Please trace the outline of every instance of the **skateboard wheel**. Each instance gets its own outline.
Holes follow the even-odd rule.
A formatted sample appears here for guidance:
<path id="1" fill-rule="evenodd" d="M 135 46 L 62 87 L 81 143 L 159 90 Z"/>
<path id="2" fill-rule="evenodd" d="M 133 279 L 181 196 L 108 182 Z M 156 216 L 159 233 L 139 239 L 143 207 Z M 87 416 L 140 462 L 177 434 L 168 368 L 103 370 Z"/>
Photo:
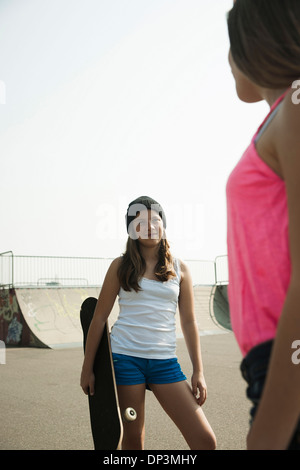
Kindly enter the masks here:
<path id="1" fill-rule="evenodd" d="M 136 411 L 132 408 L 127 408 L 124 413 L 124 420 L 128 422 L 133 421 L 136 419 L 137 415 Z"/>

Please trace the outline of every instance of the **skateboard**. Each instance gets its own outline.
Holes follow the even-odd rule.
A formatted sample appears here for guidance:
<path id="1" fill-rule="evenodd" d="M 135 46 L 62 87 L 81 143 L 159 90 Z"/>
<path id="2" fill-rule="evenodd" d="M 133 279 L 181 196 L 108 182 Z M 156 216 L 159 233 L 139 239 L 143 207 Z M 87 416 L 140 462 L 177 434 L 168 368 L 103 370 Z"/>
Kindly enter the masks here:
<path id="1" fill-rule="evenodd" d="M 136 417 L 136 412 L 131 408 L 126 409 L 123 418 L 121 414 L 118 399 L 110 342 L 110 335 L 107 321 L 102 336 L 94 361 L 95 393 L 93 396 L 88 395 L 89 410 L 91 427 L 95 450 L 113 450 L 120 449 L 123 435 L 123 425 L 122 418 L 126 421 L 133 421 Z M 81 306 L 80 315 L 80 319 L 83 332 L 83 346 L 85 351 L 86 340 L 89 328 L 97 302 L 96 298 L 90 297 L 85 300 Z"/>

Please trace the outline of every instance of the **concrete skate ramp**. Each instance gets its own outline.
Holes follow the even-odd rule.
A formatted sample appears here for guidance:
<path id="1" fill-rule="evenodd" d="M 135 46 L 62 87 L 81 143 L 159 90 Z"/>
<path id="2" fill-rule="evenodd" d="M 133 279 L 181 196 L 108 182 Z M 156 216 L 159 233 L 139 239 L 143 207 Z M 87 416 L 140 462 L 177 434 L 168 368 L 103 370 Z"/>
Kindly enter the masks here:
<path id="1" fill-rule="evenodd" d="M 80 321 L 80 307 L 83 301 L 89 297 L 99 297 L 100 287 L 90 287 L 88 288 L 66 288 L 16 289 L 16 294 L 19 305 L 30 331 L 46 346 L 52 348 L 75 347 L 82 346 L 82 331 Z M 116 302 L 110 315 L 110 323 L 115 321 L 118 313 L 118 304 Z"/>
<path id="2" fill-rule="evenodd" d="M 230 316 L 230 312 L 228 296 L 228 285 L 217 285 L 213 287 L 211 295 L 211 314 L 212 318 L 217 325 L 229 331 L 232 331 Z"/>
<path id="3" fill-rule="evenodd" d="M 53 287 L 49 288 L 20 288 L 0 290 L 0 337 L 7 345 L 58 348 L 82 346 L 82 333 L 79 314 L 82 302 L 89 296 L 98 298 L 100 287 Z M 214 322 L 210 314 L 210 307 L 212 286 L 194 286 L 196 318 L 200 335 L 221 333 L 221 329 Z M 118 301 L 117 299 L 109 318 L 110 328 L 116 320 L 119 312 Z M 179 315 L 177 311 L 176 320 L 176 331 L 177 337 L 182 337 Z"/>
<path id="4" fill-rule="evenodd" d="M 101 287 L 75 288 L 24 288 L 0 289 L 0 339 L 4 341 L 6 345 L 15 346 L 25 346 L 58 348 L 82 346 L 82 331 L 80 321 L 80 307 L 83 301 L 88 297 L 92 296 L 97 298 Z M 111 314 L 112 319 L 117 315 L 116 304 Z"/>
<path id="5" fill-rule="evenodd" d="M 16 289 L 16 296 L 20 309 L 31 332 L 43 346 L 52 348 L 75 347 L 82 344 L 82 332 L 80 323 L 79 312 L 81 303 L 89 296 L 99 297 L 99 288 L 40 288 L 36 289 L 32 288 L 25 289 Z"/>

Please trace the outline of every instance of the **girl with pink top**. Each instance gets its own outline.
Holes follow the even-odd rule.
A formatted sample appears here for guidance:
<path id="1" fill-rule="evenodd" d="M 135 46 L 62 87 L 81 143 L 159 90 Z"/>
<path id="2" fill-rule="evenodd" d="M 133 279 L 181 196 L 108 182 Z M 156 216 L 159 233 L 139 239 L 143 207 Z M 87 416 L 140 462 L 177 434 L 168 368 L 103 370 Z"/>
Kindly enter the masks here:
<path id="1" fill-rule="evenodd" d="M 241 366 L 242 375 L 248 383 L 247 396 L 254 403 L 251 412 L 251 428 L 247 439 L 248 449 L 300 449 L 300 364 L 293 360 L 294 347 L 300 339 L 300 106 L 299 102 L 300 56 L 300 0 L 236 0 L 228 16 L 228 27 L 230 42 L 229 60 L 236 83 L 237 94 L 242 101 L 250 103 L 266 100 L 270 107 L 270 111 L 228 179 L 227 187 L 229 288 L 229 298 L 232 327 L 244 357 Z"/>

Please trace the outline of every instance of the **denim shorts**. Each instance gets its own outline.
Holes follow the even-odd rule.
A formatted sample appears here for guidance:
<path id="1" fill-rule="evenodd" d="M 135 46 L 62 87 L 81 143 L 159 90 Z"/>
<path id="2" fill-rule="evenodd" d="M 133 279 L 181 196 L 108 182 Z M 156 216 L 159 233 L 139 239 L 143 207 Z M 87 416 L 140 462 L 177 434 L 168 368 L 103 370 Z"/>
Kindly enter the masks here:
<path id="1" fill-rule="evenodd" d="M 273 340 L 269 340 L 258 345 L 249 351 L 241 363 L 241 374 L 248 384 L 247 391 L 247 396 L 249 400 L 251 400 L 253 406 L 250 410 L 250 425 L 251 425 L 257 410 L 263 390 L 273 344 Z M 300 450 L 300 418 L 299 420 L 289 445 L 288 450 Z"/>
<path id="2" fill-rule="evenodd" d="M 178 382 L 186 380 L 186 376 L 184 375 L 178 362 L 177 358 L 173 358 L 164 360 L 156 359 L 147 359 L 120 354 L 113 353 L 113 359 L 116 381 L 117 385 L 122 385 L 151 384 L 164 384 Z"/>

